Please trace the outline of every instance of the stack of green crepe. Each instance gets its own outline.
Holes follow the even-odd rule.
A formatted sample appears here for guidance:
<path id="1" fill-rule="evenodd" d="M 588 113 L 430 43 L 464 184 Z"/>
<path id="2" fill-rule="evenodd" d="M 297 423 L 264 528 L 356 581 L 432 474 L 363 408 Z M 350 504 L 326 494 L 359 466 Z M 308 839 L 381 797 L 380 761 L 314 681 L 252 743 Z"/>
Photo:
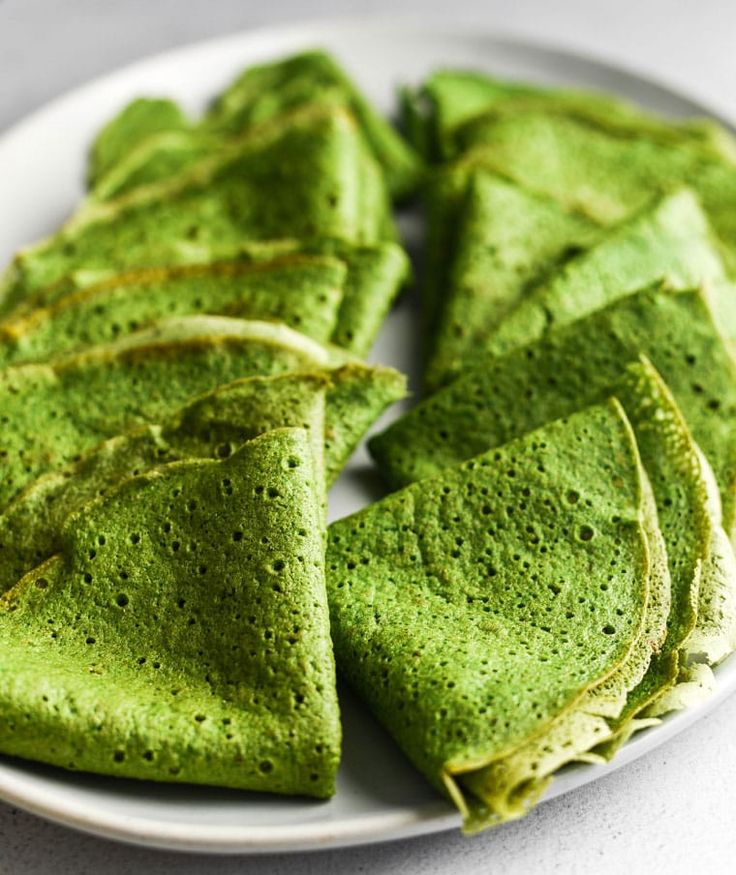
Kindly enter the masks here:
<path id="1" fill-rule="evenodd" d="M 136 101 L 101 132 L 92 148 L 89 196 L 59 231 L 17 254 L 0 283 L 0 393 L 3 397 L 0 506 L 0 630 L 5 658 L 0 666 L 0 751 L 69 768 L 146 779 L 189 782 L 324 797 L 333 794 L 340 751 L 340 730 L 324 571 L 326 493 L 362 436 L 387 405 L 403 396 L 405 380 L 394 370 L 362 362 L 408 273 L 408 259 L 396 240 L 388 195 L 409 195 L 418 178 L 420 161 L 326 55 L 315 53 L 247 71 L 195 126 L 170 101 Z"/>

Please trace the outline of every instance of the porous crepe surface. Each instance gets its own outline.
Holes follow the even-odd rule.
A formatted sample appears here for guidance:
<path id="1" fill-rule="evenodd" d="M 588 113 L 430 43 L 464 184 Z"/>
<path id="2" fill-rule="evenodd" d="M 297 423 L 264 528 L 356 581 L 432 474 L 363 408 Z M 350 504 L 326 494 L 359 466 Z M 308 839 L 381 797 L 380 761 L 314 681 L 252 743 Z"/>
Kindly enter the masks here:
<path id="1" fill-rule="evenodd" d="M 308 431 L 315 461 L 315 481 L 323 480 L 325 394 L 338 372 L 316 372 L 312 374 L 288 374 L 277 377 L 246 378 L 224 386 L 196 399 L 164 419 L 160 424 L 144 426 L 105 441 L 75 463 L 46 475 L 31 483 L 0 515 L 0 590 L 5 591 L 24 575 L 63 548 L 63 530 L 68 516 L 115 487 L 124 480 L 170 462 L 201 458 L 229 458 L 243 443 L 275 428 L 298 427 Z"/>
<path id="2" fill-rule="evenodd" d="M 0 628 L 4 657 L 0 672 L 0 750 L 70 768 L 129 777 L 207 784 L 319 796 L 331 796 L 339 756 L 340 730 L 324 581 L 322 510 L 315 484 L 309 437 L 301 430 L 277 430 L 252 441 L 227 460 L 176 463 L 126 481 L 117 490 L 69 518 L 61 553 L 22 579 L 0 602 Z"/>
<path id="3" fill-rule="evenodd" d="M 113 344 L 99 346 L 43 364 L 20 365 L 0 371 L 0 389 L 4 420 L 3 461 L 4 475 L 0 492 L 0 507 L 42 474 L 66 465 L 101 442 L 134 427 L 148 423 L 156 423 L 195 396 L 245 376 L 269 376 L 298 371 L 309 371 L 344 364 L 345 356 L 280 325 L 214 317 L 185 317 L 166 321 Z M 325 436 L 331 473 L 339 470 L 360 435 L 386 405 L 403 394 L 403 379 L 391 369 L 355 366 L 334 383 L 335 408 L 345 406 L 345 395 L 358 398 L 364 405 L 344 419 L 329 418 Z"/>
<path id="4" fill-rule="evenodd" d="M 613 401 L 552 424 L 434 477 L 413 485 L 330 527 L 327 563 L 332 630 L 338 664 L 413 761 L 436 786 L 450 791 L 468 818 L 482 804 L 452 776 L 482 769 L 537 735 L 590 688 L 610 675 L 624 661 L 642 629 L 648 594 L 649 559 L 642 519 L 641 469 L 630 428 L 618 404 Z"/>
<path id="5" fill-rule="evenodd" d="M 22 299 L 4 318 L 13 336 L 23 330 L 24 320 L 45 321 L 47 309 L 64 313 L 78 305 L 75 298 L 87 307 L 96 296 L 128 294 L 131 284 L 133 289 L 174 279 L 174 283 L 194 284 L 198 277 L 213 274 L 215 281 L 226 282 L 230 275 L 243 273 L 243 282 L 253 271 L 252 286 L 260 275 L 269 278 L 268 286 L 287 279 L 289 272 L 296 277 L 301 266 L 305 268 L 305 300 L 297 307 L 299 287 L 295 287 L 291 297 L 281 290 L 275 300 L 245 302 L 254 314 L 253 304 L 266 305 L 266 311 L 310 336 L 321 338 L 330 309 L 321 301 L 317 313 L 309 312 L 309 288 L 317 276 L 341 272 L 345 275 L 338 283 L 341 292 L 333 329 L 328 339 L 360 356 L 367 354 L 391 306 L 410 274 L 410 264 L 404 249 L 390 241 L 361 245 L 333 238 L 319 238 L 309 241 L 284 239 L 275 241 L 251 241 L 234 247 L 216 246 L 201 249 L 196 264 L 165 268 L 140 268 L 120 274 L 109 270 L 78 271 Z M 196 294 L 191 302 L 201 312 L 217 312 L 208 296 Z M 175 311 L 180 313 L 190 300 L 186 297 L 176 304 Z M 96 289 L 85 295 L 80 291 L 88 287 Z M 245 308 L 239 307 L 239 315 L 245 315 Z"/>
<path id="6" fill-rule="evenodd" d="M 501 357 L 485 356 L 453 382 L 425 400 L 369 443 L 371 451 L 390 482 L 398 486 L 425 477 L 486 450 L 494 430 L 523 406 L 522 416 L 537 417 L 539 423 L 561 413 L 563 400 L 569 412 L 608 396 L 612 378 L 624 364 L 644 353 L 651 361 L 673 394 L 695 440 L 709 460 L 720 489 L 725 531 L 732 534 L 736 480 L 736 368 L 700 291 L 673 292 L 657 287 L 634 293 L 585 318 L 550 332 L 539 341 Z M 526 395 L 506 394 L 526 374 L 530 377 Z M 536 371 L 540 392 L 536 394 L 531 378 Z M 546 399 L 554 399 L 554 410 L 545 410 Z M 497 376 L 495 370 L 498 365 L 509 378 Z M 543 391 L 545 381 L 554 391 Z"/>
<path id="7" fill-rule="evenodd" d="M 249 239 L 308 238 L 332 236 L 358 242 L 373 242 L 387 235 L 388 210 L 381 172 L 366 152 L 352 116 L 339 109 L 311 106 L 294 112 L 289 125 L 265 123 L 179 176 L 137 190 L 108 203 L 83 205 L 59 233 L 17 254 L 3 281 L 6 312 L 30 292 L 55 282 L 76 271 L 105 270 L 197 262 L 214 247 L 237 246 Z"/>

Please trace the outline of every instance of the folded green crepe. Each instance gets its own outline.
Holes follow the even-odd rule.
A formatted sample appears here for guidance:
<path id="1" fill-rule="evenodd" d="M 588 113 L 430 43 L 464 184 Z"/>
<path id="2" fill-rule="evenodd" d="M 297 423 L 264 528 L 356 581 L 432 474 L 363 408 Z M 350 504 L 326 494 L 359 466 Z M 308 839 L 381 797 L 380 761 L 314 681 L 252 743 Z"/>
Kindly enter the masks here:
<path id="1" fill-rule="evenodd" d="M 416 90 L 407 89 L 403 94 L 404 108 L 416 145 L 423 145 L 422 152 L 429 157 L 451 157 L 456 151 L 455 135 L 462 125 L 487 113 L 515 113 L 533 109 L 568 116 L 619 135 L 647 136 L 667 142 L 691 142 L 711 151 L 715 155 L 732 161 L 736 156 L 736 144 L 732 135 L 721 125 L 710 119 L 675 120 L 656 116 L 631 103 L 606 93 L 559 88 L 544 88 L 526 83 L 501 80 L 476 71 L 444 69 L 436 71 Z"/>
<path id="2" fill-rule="evenodd" d="M 658 141 L 646 136 L 619 136 L 566 116 L 536 111 L 509 114 L 489 115 L 464 127 L 460 145 L 476 154 L 476 160 L 532 191 L 550 196 L 569 208 L 583 212 L 597 222 L 607 224 L 620 221 L 645 206 L 652 195 L 679 184 L 691 186 L 699 197 L 732 267 L 736 264 L 736 220 L 732 207 L 736 194 L 736 168 L 733 163 L 714 156 L 693 144 Z"/>
<path id="3" fill-rule="evenodd" d="M 148 139 L 161 135 L 189 131 L 190 123 L 178 104 L 171 100 L 162 98 L 139 98 L 130 102 L 109 122 L 99 131 L 90 149 L 87 179 L 90 188 L 97 186 L 110 172 Z M 149 181 L 164 177 L 162 175 L 152 177 Z"/>
<path id="4" fill-rule="evenodd" d="M 555 201 L 528 193 L 498 176 L 459 163 L 436 174 L 430 187 L 430 232 L 436 248 L 426 255 L 436 273 L 425 278 L 423 307 L 435 312 L 435 325 L 424 373 L 425 387 L 432 388 L 444 383 L 459 371 L 463 357 L 479 343 L 522 301 L 528 291 L 579 251 L 586 249 L 599 239 L 603 231 L 580 215 L 564 210 Z"/>
<path id="5" fill-rule="evenodd" d="M 67 516 L 131 475 L 137 475 L 163 463 L 196 458 L 227 458 L 246 441 L 275 428 L 298 426 L 309 430 L 318 473 L 325 469 L 327 487 L 337 478 L 343 463 L 380 411 L 399 395 L 403 384 L 396 372 L 352 364 L 329 370 L 242 379 L 223 385 L 165 416 L 159 423 L 133 429 L 100 444 L 78 460 L 31 483 L 0 513 L 0 592 L 7 590 L 22 576 L 61 549 L 60 534 Z"/>
<path id="6" fill-rule="evenodd" d="M 297 427 L 307 430 L 312 441 L 316 480 L 323 480 L 326 396 L 333 397 L 347 381 L 355 380 L 354 365 L 335 370 L 247 378 L 227 384 L 199 397 L 162 419 L 158 424 L 139 427 L 102 443 L 74 463 L 41 477 L 26 488 L 0 514 L 0 591 L 4 592 L 29 571 L 63 549 L 62 531 L 67 517 L 124 480 L 170 462 L 202 458 L 227 459 L 245 442 L 276 428 Z M 359 430 L 354 423 L 334 423 L 334 413 L 331 409 L 333 424 L 352 438 Z M 327 473 L 331 482 L 339 472 L 334 468 Z M 323 492 L 325 484 L 316 483 Z"/>
<path id="7" fill-rule="evenodd" d="M 379 168 L 366 151 L 353 118 L 341 109 L 311 106 L 293 111 L 288 124 L 264 123 L 174 178 L 139 189 L 106 204 L 87 203 L 56 235 L 19 253 L 3 278 L 5 312 L 29 293 L 78 272 L 193 263 L 209 258 L 213 248 L 234 248 L 249 240 L 330 236 L 368 244 L 393 233 L 385 189 Z"/>
<path id="8" fill-rule="evenodd" d="M 422 288 L 422 313 L 432 352 L 432 340 L 441 345 L 455 326 L 454 314 L 446 314 L 445 309 L 464 277 L 455 268 L 456 260 L 465 265 L 479 257 L 477 275 L 479 284 L 493 272 L 519 270 L 520 284 L 533 281 L 535 274 L 529 266 L 538 258 L 542 261 L 565 260 L 566 252 L 575 252 L 592 244 L 601 234 L 600 226 L 582 214 L 562 207 L 554 200 L 532 194 L 500 177 L 472 154 L 438 168 L 430 175 L 424 188 L 424 205 L 426 217 L 425 267 Z M 491 238 L 501 233 L 500 245 Z M 462 311 L 462 300 L 456 308 Z"/>
<path id="9" fill-rule="evenodd" d="M 0 365 L 33 361 L 42 361 L 53 355 L 116 339 L 161 318 L 205 313 L 230 315 L 250 319 L 279 321 L 319 341 L 333 341 L 359 354 L 367 352 L 405 277 L 409 265 L 403 250 L 394 243 L 369 247 L 345 247 L 346 257 L 306 253 L 284 254 L 264 261 L 252 249 L 239 260 L 169 268 L 148 268 L 115 275 L 87 287 L 75 288 L 73 278 L 32 295 L 0 322 Z"/>
<path id="10" fill-rule="evenodd" d="M 238 135 L 248 128 L 299 106 L 326 103 L 344 107 L 355 115 L 367 145 L 385 173 L 392 196 L 404 197 L 417 187 L 421 171 L 421 160 L 384 118 L 375 111 L 333 59 L 326 52 L 310 51 L 277 62 L 247 68 L 217 99 L 199 123 L 187 122 L 172 101 L 138 99 L 132 102 L 102 130 L 93 146 L 90 160 L 89 181 L 97 197 L 108 198 L 184 170 L 225 137 Z"/>
<path id="11" fill-rule="evenodd" d="M 335 381 L 329 393 L 325 437 L 328 469 L 331 477 L 341 468 L 363 432 L 389 403 L 404 395 L 404 379 L 389 368 L 352 365 L 350 357 L 338 349 L 323 346 L 283 326 L 219 317 L 185 317 L 164 321 L 114 343 L 58 358 L 46 364 L 19 365 L 0 371 L 0 393 L 3 423 L 1 507 L 40 476 L 68 464 L 101 442 L 139 425 L 157 423 L 195 396 L 245 376 L 270 376 L 297 371 L 312 371 L 349 365 Z"/>
<path id="12" fill-rule="evenodd" d="M 340 668 L 419 769 L 461 809 L 467 829 L 476 829 L 522 814 L 536 800 L 548 781 L 544 759 L 527 755 L 522 770 L 511 758 L 548 739 L 564 761 L 582 755 L 607 735 L 606 725 L 644 665 L 641 634 L 646 626 L 651 574 L 661 570 L 650 557 L 647 533 L 657 536 L 656 516 L 646 498 L 645 480 L 630 426 L 618 403 L 614 401 L 564 419 L 401 491 L 330 527 L 327 560 L 328 594 L 336 656 Z M 493 779 L 509 763 L 525 777 L 509 786 Z M 587 728 L 587 717 L 599 717 L 597 731 L 578 733 L 572 718 L 577 713 Z M 567 724 L 563 742 L 558 736 L 561 719 Z M 605 685 L 617 675 L 621 690 Z M 601 713 L 589 702 L 600 695 Z"/>
<path id="13" fill-rule="evenodd" d="M 425 381 L 430 391 L 450 379 L 481 353 L 501 352 L 539 337 L 551 327 L 577 319 L 617 298 L 665 276 L 675 289 L 697 285 L 699 281 L 724 278 L 724 268 L 711 229 L 695 196 L 685 188 L 656 199 L 639 213 L 606 232 L 551 203 L 522 192 L 507 183 L 496 183 L 493 190 L 485 189 L 483 196 L 490 196 L 482 208 L 471 208 L 457 238 L 448 284 L 436 309 L 438 315 L 433 353 L 426 368 Z"/>
<path id="14" fill-rule="evenodd" d="M 671 394 L 649 362 L 627 365 L 627 354 L 608 340 L 608 357 L 600 348 L 593 354 L 592 347 L 607 344 L 602 328 L 587 321 L 553 333 L 542 341 L 484 363 L 484 396 L 478 391 L 466 396 L 478 410 L 474 423 L 458 422 L 457 442 L 452 429 L 442 428 L 445 452 L 460 461 L 476 453 L 466 453 L 468 443 L 487 448 L 501 445 L 554 419 L 569 414 L 589 402 L 615 394 L 622 403 L 633 428 L 645 470 L 651 482 L 666 549 L 672 585 L 671 604 L 666 639 L 641 684 L 632 691 L 619 721 L 622 733 L 631 719 L 649 705 L 649 714 L 678 677 L 680 666 L 686 671 L 688 659 L 706 654 L 707 661 L 718 662 L 736 647 L 736 574 L 732 552 L 721 524 L 720 499 L 709 495 L 710 473 Z M 445 390 L 444 404 L 435 405 L 429 416 L 417 417 L 377 440 L 372 448 L 378 457 L 400 439 L 412 446 L 414 458 L 422 454 L 415 442 L 409 442 L 409 433 L 419 428 L 434 432 L 430 423 L 442 405 L 446 423 L 464 418 L 448 405 L 449 391 Z M 691 704 L 702 691 L 695 689 L 679 695 L 679 708 Z M 692 654 L 686 644 L 699 621 L 696 650 Z M 703 583 L 703 615 L 698 612 L 701 579 Z M 704 666 L 700 686 L 713 678 Z M 470 389 L 467 380 L 460 391 Z"/>
<path id="15" fill-rule="evenodd" d="M 609 304 L 613 301 L 663 278 L 674 289 L 694 287 L 703 281 L 722 279 L 725 274 L 710 228 L 697 200 L 689 189 L 682 189 L 658 200 L 641 212 L 614 228 L 595 245 L 573 258 L 547 280 L 528 292 L 518 305 L 483 341 L 479 341 L 467 356 L 468 362 L 485 351 L 500 352 L 522 345 L 536 339 L 555 326 L 567 324 Z"/>
<path id="16" fill-rule="evenodd" d="M 556 401 L 554 411 L 542 414 L 530 385 L 531 396 L 504 395 L 493 370 L 499 363 L 513 371 L 517 361 L 521 380 L 536 376 L 541 387 L 545 380 L 555 396 L 566 398 L 571 411 L 609 396 L 611 385 L 624 364 L 645 354 L 665 380 L 694 437 L 710 463 L 720 489 L 725 531 L 732 536 L 736 517 L 736 367 L 701 291 L 674 292 L 657 287 L 627 296 L 585 318 L 547 333 L 535 344 L 513 351 L 501 358 L 488 355 L 446 387 L 424 401 L 370 442 L 370 450 L 390 483 L 399 486 L 437 473 L 447 466 L 472 457 L 485 450 L 501 417 L 514 415 L 510 408 L 524 407 L 522 415 L 540 416 L 539 423 L 559 414 Z"/>
<path id="17" fill-rule="evenodd" d="M 340 727 L 324 580 L 322 509 L 315 483 L 309 436 L 299 429 L 273 431 L 247 444 L 226 461 L 203 460 L 167 465 L 132 480 L 67 519 L 60 553 L 26 576 L 0 600 L 0 638 L 3 654 L 0 670 L 0 751 L 69 768 L 135 778 L 206 784 L 321 797 L 332 795 L 340 752 Z"/>

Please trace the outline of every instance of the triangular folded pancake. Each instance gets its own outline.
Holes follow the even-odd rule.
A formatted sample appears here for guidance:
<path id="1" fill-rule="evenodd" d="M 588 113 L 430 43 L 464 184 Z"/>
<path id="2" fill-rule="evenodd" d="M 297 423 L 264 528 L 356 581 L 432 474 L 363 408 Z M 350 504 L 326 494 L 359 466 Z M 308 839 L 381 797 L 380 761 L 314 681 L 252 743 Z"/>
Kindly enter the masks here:
<path id="1" fill-rule="evenodd" d="M 207 257 L 215 247 L 232 249 L 251 239 L 338 237 L 355 242 L 374 242 L 392 233 L 387 199 L 379 168 L 366 152 L 353 117 L 338 109 L 310 106 L 293 112 L 289 125 L 264 123 L 171 180 L 143 187 L 110 203 L 84 205 L 59 232 L 42 242 L 18 254 L 3 280 L 6 312 L 27 294 L 79 271 L 122 270 L 136 267 L 196 263 Z"/>
<path id="2" fill-rule="evenodd" d="M 169 101 L 140 99 L 132 102 L 104 127 L 92 148 L 89 179 L 97 197 L 108 198 L 182 171 L 202 156 L 220 139 L 238 135 L 252 126 L 303 105 L 328 104 L 346 108 L 355 115 L 368 148 L 385 172 L 389 189 L 394 197 L 405 197 L 417 187 L 422 163 L 412 149 L 362 95 L 330 55 L 320 51 L 309 51 L 276 62 L 248 68 L 219 96 L 199 123 L 186 122 L 176 104 Z"/>
<path id="3" fill-rule="evenodd" d="M 571 260 L 557 273 L 531 291 L 485 341 L 475 346 L 494 352 L 501 352 L 532 341 L 556 326 L 570 323 L 664 277 L 671 288 L 692 288 L 704 281 L 724 278 L 724 269 L 707 221 L 696 199 L 689 190 L 684 189 L 659 199 L 645 210 L 613 229 L 595 245 Z M 467 357 L 472 360 L 473 352 Z"/>
<path id="4" fill-rule="evenodd" d="M 324 478 L 325 399 L 327 393 L 334 393 L 336 384 L 348 377 L 348 367 L 333 371 L 287 374 L 276 377 L 252 377 L 229 383 L 195 399 L 155 424 L 139 427 L 102 443 L 76 462 L 39 478 L 20 493 L 0 515 L 0 591 L 5 591 L 27 573 L 63 548 L 62 530 L 68 516 L 128 478 L 172 462 L 202 458 L 227 459 L 245 442 L 276 428 L 297 427 L 306 429 L 312 442 L 316 481 Z M 324 493 L 325 483 L 316 483 L 318 489 Z"/>
<path id="5" fill-rule="evenodd" d="M 0 371 L 0 406 L 3 410 L 2 481 L 0 488 L 0 508 L 38 477 L 66 465 L 101 442 L 139 425 L 157 423 L 195 396 L 242 377 L 275 375 L 297 371 L 312 371 L 349 364 L 330 388 L 325 432 L 327 465 L 332 477 L 341 468 L 362 433 L 389 403 L 404 395 L 404 379 L 391 369 L 350 364 L 350 358 L 342 351 L 319 344 L 283 326 L 221 317 L 186 317 L 168 320 L 112 344 L 102 345 L 43 364 L 20 365 Z"/>
<path id="6" fill-rule="evenodd" d="M 575 254 L 589 247 L 601 237 L 602 230 L 582 216 L 565 210 L 553 200 L 531 194 L 498 176 L 458 163 L 437 173 L 430 184 L 430 231 L 434 230 L 435 254 L 427 253 L 438 273 L 433 277 L 427 276 L 423 306 L 435 309 L 435 329 L 424 376 L 425 388 L 436 387 L 452 378 L 460 370 L 462 359 L 481 342 L 518 305 L 528 292 Z"/>
<path id="7" fill-rule="evenodd" d="M 676 120 L 658 117 L 633 104 L 607 93 L 557 88 L 544 88 L 526 83 L 501 80 L 476 71 L 444 69 L 434 72 L 417 91 L 405 93 L 406 106 L 414 122 L 416 131 L 423 133 L 428 155 L 440 157 L 449 157 L 458 149 L 455 139 L 462 126 L 490 112 L 511 114 L 532 109 L 569 116 L 619 135 L 647 136 L 667 142 L 690 142 L 712 151 L 716 155 L 733 161 L 736 154 L 736 144 L 732 136 L 724 127 L 709 119 Z"/>
<path id="8" fill-rule="evenodd" d="M 333 794 L 340 744 L 340 728 L 324 581 L 322 513 L 308 435 L 296 429 L 273 431 L 251 442 L 225 461 L 177 462 L 131 480 L 67 520 L 61 552 L 22 579 L 0 602 L 0 636 L 3 658 L 0 668 L 0 751 L 69 768 L 135 778 L 207 784 L 322 797 Z"/>
<path id="9" fill-rule="evenodd" d="M 178 103 L 164 98 L 136 98 L 128 104 L 98 132 L 90 149 L 87 179 L 90 188 L 95 188 L 112 170 L 149 139 L 157 136 L 188 132 L 190 124 Z M 164 174 L 156 174 L 147 180 L 162 178 Z"/>
<path id="10" fill-rule="evenodd" d="M 736 368 L 701 291 L 674 292 L 656 287 L 627 296 L 581 320 L 548 333 L 539 342 L 500 358 L 488 356 L 434 395 L 425 400 L 371 442 L 370 449 L 389 481 L 398 486 L 425 477 L 484 451 L 501 418 L 523 406 L 522 415 L 539 416 L 538 423 L 558 414 L 558 400 L 550 413 L 543 412 L 530 385 L 531 395 L 503 394 L 503 387 L 493 376 L 496 361 L 513 373 L 512 361 L 519 361 L 521 379 L 531 375 L 535 368 L 540 392 L 545 383 L 556 391 L 548 397 L 566 398 L 570 411 L 608 396 L 611 384 L 624 364 L 645 354 L 665 380 L 693 435 L 712 467 L 722 496 L 724 529 L 731 536 L 736 516 Z"/>
<path id="11" fill-rule="evenodd" d="M 603 687 L 618 671 L 620 682 L 636 682 L 638 672 L 628 671 L 627 660 L 633 657 L 639 668 L 641 632 L 646 628 L 653 566 L 646 532 L 658 533 L 633 436 L 619 404 L 611 402 L 557 422 L 403 490 L 330 527 L 327 566 L 332 631 L 338 665 L 420 770 L 458 805 L 470 830 L 520 814 L 540 791 L 534 784 L 518 787 L 519 805 L 502 805 L 484 778 L 535 739 L 541 740 L 597 690 L 614 718 L 614 701 L 624 702 L 626 690 Z M 591 738 L 578 736 L 573 727 L 567 734 L 567 760 L 591 748 Z"/>
<path id="12" fill-rule="evenodd" d="M 502 226 L 505 243 L 515 249 L 517 245 L 523 253 L 527 247 L 532 260 L 538 244 L 533 240 L 524 245 L 515 243 L 515 231 L 522 239 L 526 233 L 526 222 L 530 221 L 532 234 L 538 222 L 545 227 L 540 242 L 553 244 L 557 239 L 560 245 L 560 258 L 564 261 L 567 247 L 574 252 L 591 245 L 600 235 L 600 223 L 594 222 L 582 213 L 562 207 L 553 199 L 528 192 L 498 174 L 481 158 L 472 153 L 451 163 L 440 166 L 429 175 L 423 191 L 426 222 L 425 264 L 422 286 L 422 316 L 429 342 L 428 352 L 432 352 L 432 342 L 441 330 L 447 298 L 457 281 L 454 268 L 455 260 L 463 249 L 471 221 L 474 229 L 470 240 L 479 240 L 478 252 L 490 269 L 505 264 L 503 254 L 491 239 L 485 239 L 485 249 L 478 235 L 484 238 L 483 227 L 494 211 L 490 204 L 482 207 L 473 202 L 472 183 L 479 177 L 495 180 L 497 185 L 496 193 L 502 200 L 497 217 L 487 226 L 489 235 Z M 518 263 L 520 273 L 529 272 L 528 263 L 522 254 Z M 541 258 L 554 258 L 554 246 Z M 479 264 L 479 277 L 484 269 Z M 533 271 L 528 281 L 535 279 Z"/>

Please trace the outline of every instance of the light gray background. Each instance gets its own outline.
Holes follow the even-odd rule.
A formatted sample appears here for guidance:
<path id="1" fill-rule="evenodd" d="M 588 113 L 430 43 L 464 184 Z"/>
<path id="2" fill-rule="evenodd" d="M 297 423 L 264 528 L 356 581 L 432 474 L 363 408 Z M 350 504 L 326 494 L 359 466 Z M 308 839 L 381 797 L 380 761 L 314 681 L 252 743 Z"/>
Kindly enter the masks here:
<path id="1" fill-rule="evenodd" d="M 735 696 L 713 714 L 661 748 L 604 779 L 540 807 L 525 820 L 469 840 L 453 833 L 360 849 L 276 857 L 199 857 L 131 848 L 77 834 L 0 804 L 0 873 L 78 875 L 89 873 L 184 873 L 188 875 L 247 873 L 427 873 L 622 873 L 722 873 L 736 871 L 736 703 Z M 478 22 L 480 27 L 566 46 L 621 63 L 668 82 L 736 119 L 736 2 L 730 0 L 505 0 L 381 0 L 339 3 L 334 0 L 274 0 L 258 3 L 237 0 L 0 0 L 0 131 L 55 96 L 84 81 L 130 61 L 180 44 L 258 25 L 327 16 L 397 14 Z M 11 221 L 0 192 L 0 221 Z"/>

